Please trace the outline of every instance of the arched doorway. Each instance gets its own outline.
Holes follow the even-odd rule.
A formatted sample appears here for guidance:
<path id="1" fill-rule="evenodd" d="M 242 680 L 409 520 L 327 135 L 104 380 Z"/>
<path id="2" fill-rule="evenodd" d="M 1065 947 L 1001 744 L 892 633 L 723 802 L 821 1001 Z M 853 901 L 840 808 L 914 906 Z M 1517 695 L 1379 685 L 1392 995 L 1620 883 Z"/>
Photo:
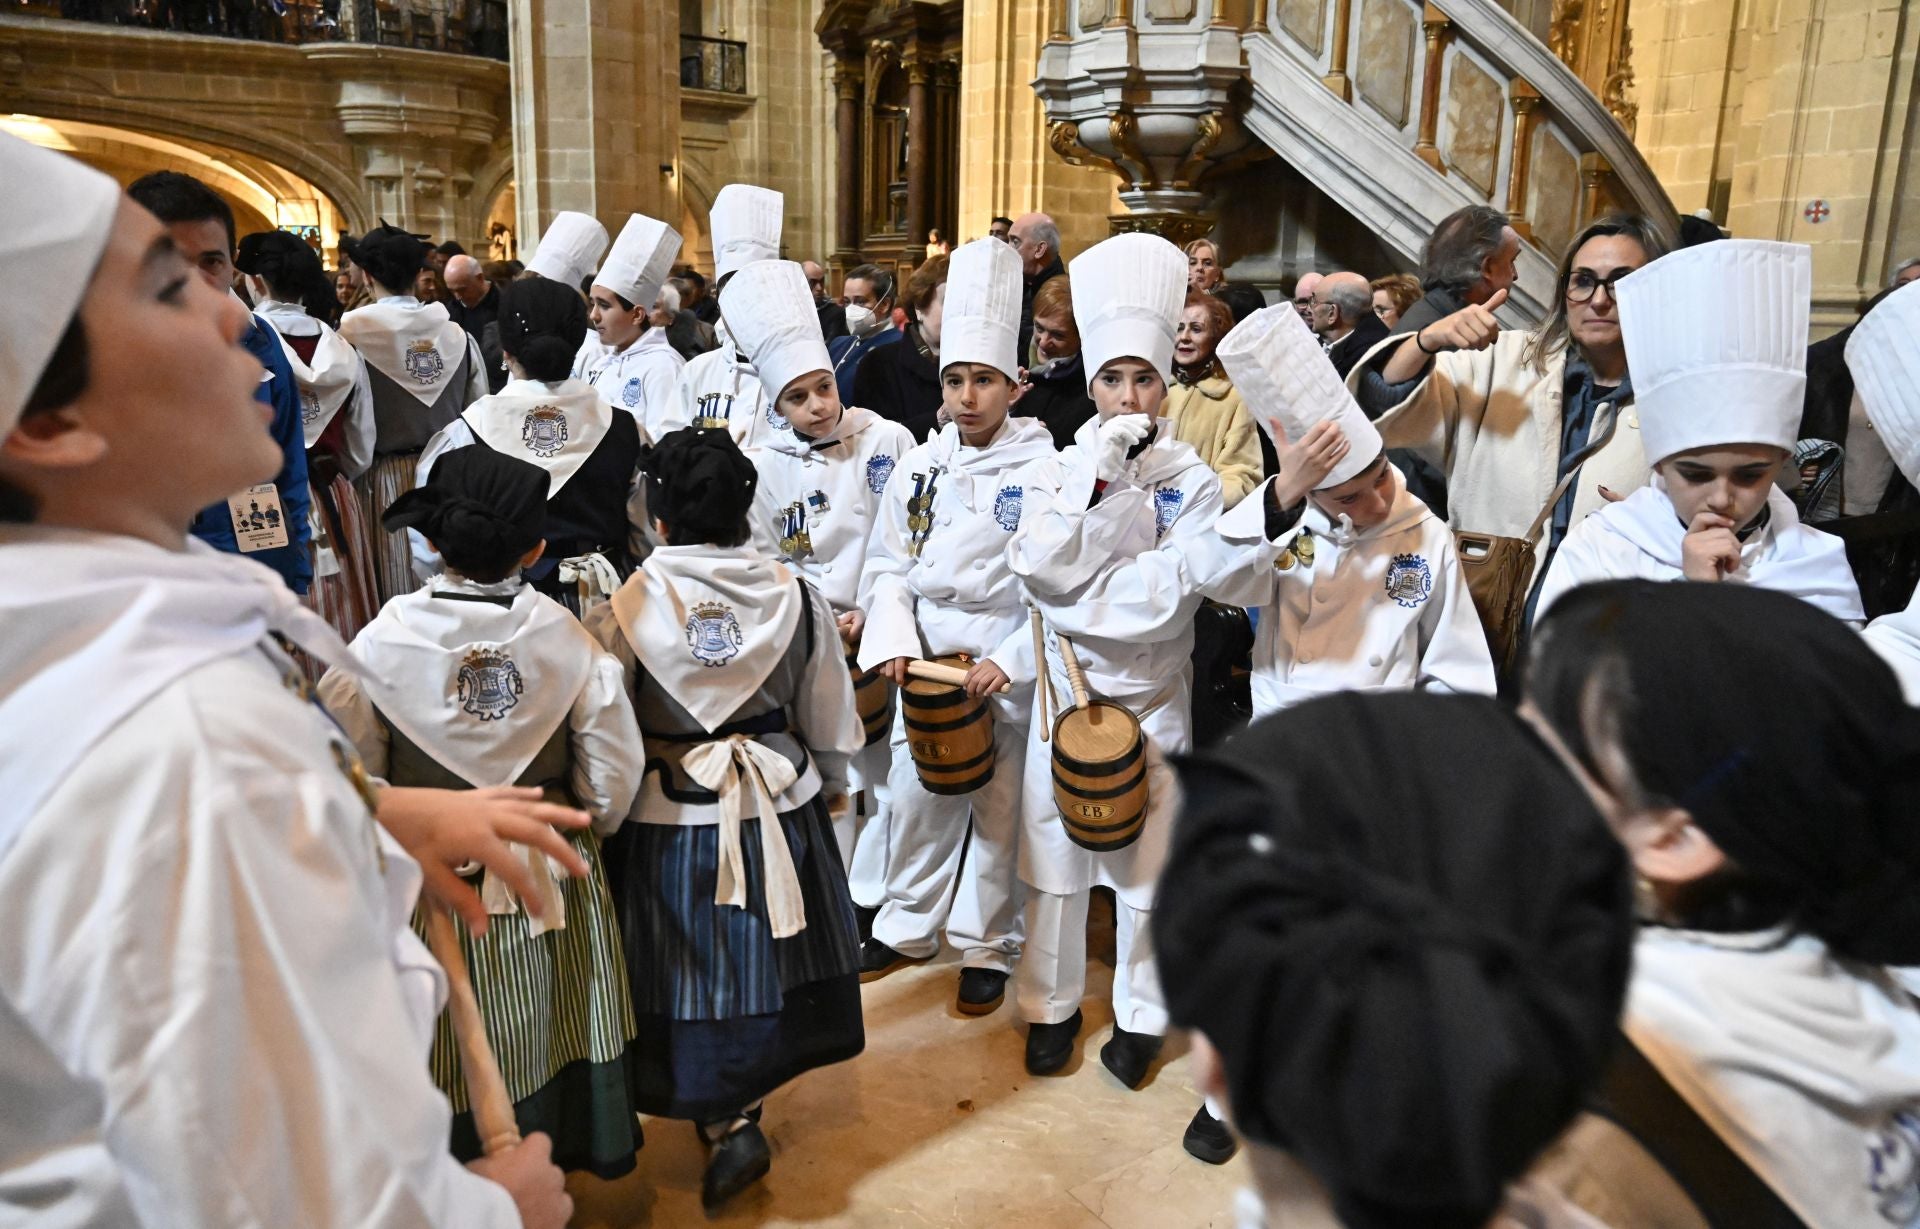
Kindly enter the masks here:
<path id="1" fill-rule="evenodd" d="M 155 170 L 173 170 L 194 176 L 218 191 L 234 209 L 237 235 L 268 229 L 285 229 L 314 241 L 327 265 L 336 265 L 338 235 L 347 223 L 339 206 L 309 181 L 265 159 L 208 144 L 158 136 L 125 128 L 79 121 L 16 114 L 0 117 L 0 130 L 35 144 L 65 152 L 109 175 L 124 186 Z"/>

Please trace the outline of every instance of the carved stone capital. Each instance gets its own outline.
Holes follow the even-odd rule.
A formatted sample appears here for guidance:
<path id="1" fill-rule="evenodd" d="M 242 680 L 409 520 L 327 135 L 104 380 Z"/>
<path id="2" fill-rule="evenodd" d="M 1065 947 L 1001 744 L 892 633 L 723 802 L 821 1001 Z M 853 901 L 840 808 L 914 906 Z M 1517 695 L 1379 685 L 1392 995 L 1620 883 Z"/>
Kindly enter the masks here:
<path id="1" fill-rule="evenodd" d="M 1110 234 L 1139 233 L 1157 234 L 1179 247 L 1210 234 L 1215 228 L 1216 220 L 1208 215 L 1183 212 L 1157 211 L 1109 215 Z"/>

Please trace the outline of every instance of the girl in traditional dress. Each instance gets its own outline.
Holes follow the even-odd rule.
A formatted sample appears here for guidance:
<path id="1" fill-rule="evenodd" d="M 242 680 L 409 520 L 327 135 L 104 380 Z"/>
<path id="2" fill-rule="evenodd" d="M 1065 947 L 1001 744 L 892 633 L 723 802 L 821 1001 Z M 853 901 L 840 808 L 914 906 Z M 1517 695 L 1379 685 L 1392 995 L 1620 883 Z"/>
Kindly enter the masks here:
<path id="1" fill-rule="evenodd" d="M 1776 488 L 1776 480 L 1791 460 L 1804 407 L 1806 341 L 1813 280 L 1810 249 L 1802 245 L 1734 239 L 1682 249 L 1637 270 L 1617 283 L 1620 328 L 1633 374 L 1634 408 L 1653 479 L 1647 486 L 1585 518 L 1569 532 L 1542 581 L 1535 612 L 1543 613 L 1571 588 L 1598 580 L 1631 577 L 1749 584 L 1791 592 L 1843 620 L 1865 622 L 1858 587 L 1840 539 L 1802 524 L 1792 500 Z"/>
<path id="2" fill-rule="evenodd" d="M 425 261 L 426 245 L 417 237 L 396 227 L 380 226 L 354 243 L 347 255 L 370 281 L 375 302 L 347 313 L 340 321 L 340 334 L 360 353 L 368 368 L 375 426 L 374 463 L 358 482 L 372 522 L 379 522 L 392 502 L 414 486 L 420 452 L 434 434 L 489 391 L 479 344 L 451 320 L 442 304 L 422 304 L 410 291 Z M 402 530 L 373 534 L 379 597 L 383 601 L 416 588 L 408 539 Z"/>
<path id="3" fill-rule="evenodd" d="M 582 806 L 594 816 L 594 828 L 569 837 L 590 873 L 579 880 L 561 873 L 543 854 L 528 855 L 546 921 L 535 920 L 513 891 L 489 873 L 480 885 L 491 918 L 484 936 L 461 930 L 476 996 L 522 1132 L 550 1134 L 556 1164 L 610 1179 L 631 1170 L 640 1141 L 628 1054 L 635 1032 L 617 924 L 598 845 L 627 818 L 644 752 L 619 667 L 563 608 L 524 583 L 520 573 L 542 553 L 548 475 L 537 467 L 481 447 L 444 457 L 425 486 L 402 496 L 387 513 L 390 524 L 419 529 L 434 544 L 448 569 L 425 587 L 390 601 L 352 646 L 381 686 L 375 699 L 353 674 L 333 669 L 321 680 L 321 698 L 352 738 L 370 772 L 394 785 L 476 790 L 503 785 L 540 786 L 549 800 Z M 430 1058 L 435 1081 L 455 1109 L 451 1147 L 462 1160 L 481 1155 L 450 1015 L 440 1017 Z"/>
<path id="4" fill-rule="evenodd" d="M 1034 668 L 1027 608 L 1006 559 L 1008 542 L 1022 520 L 1023 488 L 1013 474 L 1019 467 L 1054 455 L 1050 433 L 1038 419 L 1007 416 L 1019 374 L 1016 350 L 1022 281 L 1020 259 L 1008 244 L 988 237 L 965 245 L 952 256 L 940 348 L 947 426 L 903 457 L 885 492 L 870 542 L 859 605 L 868 614 L 858 661 L 905 686 L 908 659 L 959 654 L 972 658 L 966 690 L 990 699 L 994 758 L 991 779 L 970 795 L 935 794 L 923 787 L 907 747 L 904 716 L 895 718 L 883 900 L 862 954 L 862 979 L 877 978 L 906 962 L 935 955 L 942 925 L 965 955 L 956 1005 L 963 1014 L 983 1015 L 997 1008 L 1022 942 L 1022 893 L 1015 868 L 1019 840 L 1021 789 Z M 1019 685 L 1007 695 L 995 694 L 1010 678 Z"/>
<path id="5" fill-rule="evenodd" d="M 245 277 L 258 316 L 270 323 L 279 338 L 298 387 L 308 461 L 314 569 L 307 602 L 347 640 L 353 638 L 378 610 L 372 540 L 361 503 L 351 484 L 372 464 L 375 441 L 374 408 L 365 362 L 327 323 L 340 315 L 333 288 L 311 247 L 282 230 L 247 235 L 239 242 L 235 266 Z"/>
<path id="6" fill-rule="evenodd" d="M 766 433 L 748 454 L 761 476 L 750 520 L 755 543 L 767 556 L 783 560 L 815 585 L 833 608 L 848 663 L 852 665 L 866 619 L 857 599 L 869 541 L 884 489 L 914 440 L 906 428 L 869 410 L 841 405 L 815 307 L 800 264 L 765 260 L 744 267 L 731 276 L 720 300 L 734 338 L 755 368 L 771 407 L 790 429 Z M 885 893 L 884 868 L 889 744 L 883 729 L 853 765 L 852 789 L 860 795 L 836 823 L 855 901 L 869 924 Z"/>
<path id="7" fill-rule="evenodd" d="M 710 1150 L 701 1196 L 710 1211 L 766 1174 L 772 1157 L 759 1124 L 763 1098 L 806 1070 L 852 1057 L 864 1046 L 852 905 L 825 802 L 845 792 L 848 760 L 863 742 L 831 607 L 814 586 L 748 545 L 756 472 L 723 428 L 685 428 L 669 434 L 645 461 L 648 504 L 663 542 L 609 602 L 588 615 L 588 629 L 612 650 L 625 672 L 649 751 L 616 881 L 639 1035 L 639 1106 L 648 1114 L 692 1120 Z"/>
<path id="8" fill-rule="evenodd" d="M 419 463 L 419 483 L 424 486 L 438 461 L 455 449 L 478 446 L 536 464 L 550 476 L 546 529 L 547 551 L 525 573 L 532 586 L 577 612 L 610 596 L 646 547 L 638 501 L 639 459 L 644 433 L 632 414 L 609 407 L 586 382 L 568 377 L 570 363 L 587 331 L 587 309 L 575 290 L 548 279 L 524 279 L 502 287 L 499 320 L 502 350 L 513 378 L 500 392 L 480 398 L 430 441 Z M 414 570 L 423 582 L 439 571 L 439 561 L 420 533 L 413 534 Z"/>
<path id="9" fill-rule="evenodd" d="M 1026 1065 L 1035 1074 L 1055 1074 L 1070 1060 L 1081 1025 L 1086 966 L 1086 918 L 1092 887 L 1106 884 L 1116 892 L 1116 963 L 1113 981 L 1114 1032 L 1100 1053 L 1103 1064 L 1128 1088 L 1139 1088 L 1165 1037 L 1167 1015 L 1153 963 L 1149 926 L 1156 884 L 1173 821 L 1174 786 L 1163 756 L 1187 750 L 1191 735 L 1191 657 L 1194 618 L 1202 600 L 1186 573 L 1180 549 L 1211 531 L 1223 507 L 1219 479 L 1159 414 L 1166 397 L 1188 267 L 1181 251 L 1157 236 L 1127 233 L 1102 242 L 1071 262 L 1075 313 L 1097 417 L 1082 426 L 1073 447 L 1021 470 L 1025 507 L 1010 547 L 1010 566 L 1051 632 L 1069 636 L 1094 692 L 1133 711 L 1146 738 L 1148 808 L 1141 836 L 1123 849 L 1095 852 L 1070 840 L 1053 797 L 1051 749 L 1038 738 L 1047 725 L 1035 714 L 1025 760 L 1020 874 L 1028 889 L 1026 940 L 1017 983 L 1020 1014 L 1029 1024 Z M 1046 650 L 1054 695 L 1071 693 L 1057 638 L 1049 635 Z"/>

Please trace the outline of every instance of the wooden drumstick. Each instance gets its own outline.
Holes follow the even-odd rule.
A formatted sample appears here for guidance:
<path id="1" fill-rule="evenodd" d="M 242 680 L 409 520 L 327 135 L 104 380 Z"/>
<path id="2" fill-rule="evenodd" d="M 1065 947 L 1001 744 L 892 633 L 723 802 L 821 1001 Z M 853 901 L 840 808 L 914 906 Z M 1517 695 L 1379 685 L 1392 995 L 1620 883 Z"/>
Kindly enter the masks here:
<path id="1" fill-rule="evenodd" d="M 1050 668 L 1045 651 L 1043 620 L 1037 607 L 1031 607 L 1030 612 L 1034 652 L 1037 674 L 1036 688 L 1038 692 L 1040 739 L 1043 743 L 1049 742 L 1050 732 L 1049 701 L 1052 695 L 1052 684 Z"/>
<path id="2" fill-rule="evenodd" d="M 907 667 L 908 676 L 957 686 L 963 686 L 969 671 L 939 663 L 917 659 L 909 659 Z M 1010 693 L 1011 687 L 1010 681 L 996 689 L 997 693 Z"/>
<path id="3" fill-rule="evenodd" d="M 1089 703 L 1089 691 L 1081 664 L 1070 641 L 1064 633 L 1056 633 L 1057 640 L 1063 663 L 1074 698 L 1076 707 L 1085 708 Z"/>
<path id="4" fill-rule="evenodd" d="M 452 916 L 431 903 L 426 907 L 429 947 L 446 972 L 449 984 L 448 1002 L 476 1130 L 487 1156 L 518 1145 L 522 1140 L 513 1105 L 488 1039 Z"/>

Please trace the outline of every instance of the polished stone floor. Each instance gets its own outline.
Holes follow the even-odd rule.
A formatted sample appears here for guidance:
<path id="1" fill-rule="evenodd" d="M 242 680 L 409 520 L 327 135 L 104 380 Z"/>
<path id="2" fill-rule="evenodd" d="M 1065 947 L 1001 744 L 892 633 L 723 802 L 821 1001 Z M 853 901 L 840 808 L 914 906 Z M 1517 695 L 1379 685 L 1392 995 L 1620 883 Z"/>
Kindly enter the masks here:
<path id="1" fill-rule="evenodd" d="M 1079 1055 L 1061 1075 L 1037 1079 L 1023 1070 L 1024 1033 L 1015 1023 L 1011 999 L 988 1018 L 963 1018 L 951 1005 L 959 965 L 950 952 L 934 963 L 906 969 L 864 987 L 868 1048 L 857 1060 L 806 1075 L 769 1098 L 764 1123 L 775 1155 L 771 1175 L 709 1222 L 698 1204 L 703 1152 L 689 1124 L 650 1120 L 635 1174 L 613 1184 L 578 1175 L 570 1184 L 582 1229 L 626 1229 L 630 1226 L 800 1226 L 933 1229 L 1198 1229 L 1230 1226 L 1233 1189 L 1244 1181 L 1240 1159 L 1218 1169 L 1193 1160 L 1180 1148 L 1181 1133 L 1200 1101 L 1188 1078 L 1185 1052 L 1172 1044 L 1143 1089 L 1129 1092 L 1100 1066 L 1098 1049 L 1110 1031 L 1111 924 L 1097 907 L 1089 939 L 1089 991 Z"/>

